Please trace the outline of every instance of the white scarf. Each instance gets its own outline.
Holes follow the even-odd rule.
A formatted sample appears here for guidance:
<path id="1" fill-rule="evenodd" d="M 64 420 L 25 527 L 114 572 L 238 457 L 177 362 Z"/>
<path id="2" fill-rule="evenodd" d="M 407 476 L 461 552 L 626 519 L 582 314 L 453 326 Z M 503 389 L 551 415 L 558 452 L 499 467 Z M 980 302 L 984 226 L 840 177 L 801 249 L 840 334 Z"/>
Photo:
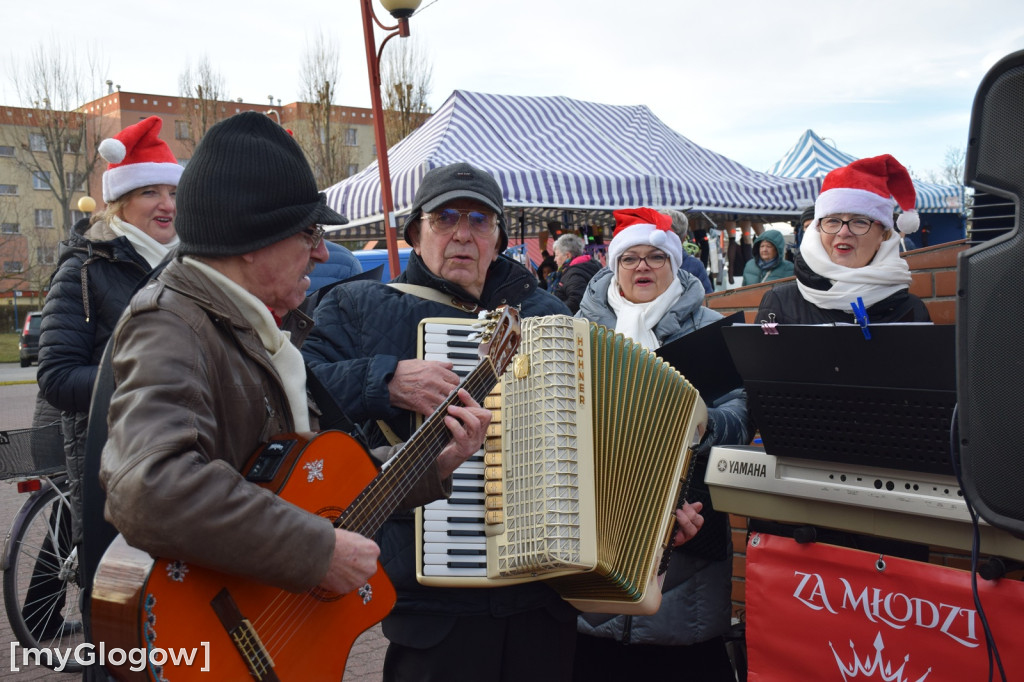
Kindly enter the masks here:
<path id="1" fill-rule="evenodd" d="M 138 254 L 144 258 L 151 268 L 155 268 L 163 259 L 170 250 L 178 244 L 178 238 L 175 234 L 173 239 L 166 244 L 162 244 L 135 226 L 122 220 L 114 215 L 108 223 L 111 230 L 117 235 L 126 237 Z"/>
<path id="2" fill-rule="evenodd" d="M 306 391 L 306 373 L 304 361 L 299 350 L 290 341 L 290 333 L 279 329 L 266 305 L 243 287 L 217 270 L 202 262 L 187 256 L 182 260 L 201 271 L 222 289 L 238 306 L 243 315 L 257 332 L 264 347 L 268 352 L 283 384 L 296 431 L 310 431 Z"/>
<path id="3" fill-rule="evenodd" d="M 683 292 L 683 288 L 677 276 L 673 276 L 669 287 L 654 300 L 646 303 L 633 303 L 624 298 L 620 292 L 616 276 L 612 276 L 608 291 L 608 303 L 616 315 L 615 331 L 628 337 L 639 343 L 645 348 L 652 350 L 658 348 L 661 344 L 652 330 L 677 301 Z"/>
<path id="4" fill-rule="evenodd" d="M 832 281 L 834 286 L 825 291 L 814 289 L 797 280 L 799 290 L 804 298 L 820 308 L 842 310 L 852 313 L 851 304 L 861 297 L 867 308 L 901 290 L 907 289 L 912 280 L 907 262 L 899 255 L 899 239 L 892 235 L 880 245 L 879 249 L 870 263 L 860 268 L 851 268 L 836 264 L 830 259 L 821 242 L 821 235 L 816 220 L 809 227 L 801 243 L 800 253 L 804 261 L 812 271 Z"/>

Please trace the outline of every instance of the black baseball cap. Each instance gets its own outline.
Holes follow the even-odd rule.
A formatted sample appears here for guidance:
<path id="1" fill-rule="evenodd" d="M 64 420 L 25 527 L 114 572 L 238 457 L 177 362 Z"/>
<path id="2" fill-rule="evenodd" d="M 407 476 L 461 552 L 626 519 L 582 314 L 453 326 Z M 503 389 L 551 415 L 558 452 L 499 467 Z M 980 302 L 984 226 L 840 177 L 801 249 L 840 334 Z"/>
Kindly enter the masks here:
<path id="1" fill-rule="evenodd" d="M 422 179 L 415 195 L 412 210 L 405 222 L 406 226 L 419 219 L 424 212 L 431 212 L 456 199 L 469 199 L 477 201 L 489 207 L 496 213 L 500 232 L 500 241 L 499 250 L 504 251 L 509 243 L 503 207 L 503 198 L 500 186 L 488 172 L 466 163 L 457 163 L 435 168 L 427 172 Z"/>

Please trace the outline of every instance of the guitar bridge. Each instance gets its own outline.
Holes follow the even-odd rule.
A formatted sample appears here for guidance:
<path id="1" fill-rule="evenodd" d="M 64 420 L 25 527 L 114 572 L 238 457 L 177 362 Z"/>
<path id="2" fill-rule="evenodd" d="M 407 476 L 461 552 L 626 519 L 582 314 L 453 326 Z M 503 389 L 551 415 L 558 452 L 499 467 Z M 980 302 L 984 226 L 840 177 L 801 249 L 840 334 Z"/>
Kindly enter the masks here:
<path id="1" fill-rule="evenodd" d="M 263 682 L 280 682 L 275 672 L 273 660 L 263 644 L 251 622 L 243 615 L 227 589 L 222 589 L 211 602 L 211 606 L 234 643 L 254 679 Z"/>

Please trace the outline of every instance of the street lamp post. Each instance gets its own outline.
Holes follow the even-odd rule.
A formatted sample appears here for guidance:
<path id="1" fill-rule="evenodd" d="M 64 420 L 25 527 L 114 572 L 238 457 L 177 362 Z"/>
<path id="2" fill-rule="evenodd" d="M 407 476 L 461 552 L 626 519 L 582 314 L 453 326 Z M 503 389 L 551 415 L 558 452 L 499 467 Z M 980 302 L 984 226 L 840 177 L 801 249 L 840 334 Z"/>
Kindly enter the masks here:
<path id="1" fill-rule="evenodd" d="M 388 150 L 382 108 L 380 66 L 380 56 L 388 40 L 396 36 L 406 37 L 410 35 L 408 19 L 420 5 L 421 0 L 380 0 L 382 6 L 399 22 L 394 26 L 386 26 L 376 17 L 370 0 L 359 0 L 360 2 L 369 76 L 377 156 L 380 179 L 380 188 L 390 273 L 393 278 L 400 273 L 400 263 L 397 242 L 397 222 L 395 218 L 388 158 Z M 374 22 L 382 29 L 389 32 L 381 42 L 379 50 L 375 47 Z"/>

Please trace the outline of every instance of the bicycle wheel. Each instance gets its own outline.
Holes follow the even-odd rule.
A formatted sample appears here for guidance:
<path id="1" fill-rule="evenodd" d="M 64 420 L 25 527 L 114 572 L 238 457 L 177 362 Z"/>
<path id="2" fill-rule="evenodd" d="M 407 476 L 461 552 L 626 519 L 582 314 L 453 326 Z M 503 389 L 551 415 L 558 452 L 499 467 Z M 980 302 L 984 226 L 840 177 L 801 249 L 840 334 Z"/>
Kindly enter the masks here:
<path id="1" fill-rule="evenodd" d="M 66 478 L 60 478 L 33 494 L 16 517 L 8 542 L 8 564 L 3 576 L 3 591 L 5 608 L 14 634 L 24 648 L 72 649 L 85 641 L 82 622 L 77 552 L 71 543 L 71 507 L 66 495 L 68 484 Z M 71 656 L 63 670 L 67 672 L 81 671 L 81 666 Z M 51 667 L 59 665 L 54 655 Z"/>

